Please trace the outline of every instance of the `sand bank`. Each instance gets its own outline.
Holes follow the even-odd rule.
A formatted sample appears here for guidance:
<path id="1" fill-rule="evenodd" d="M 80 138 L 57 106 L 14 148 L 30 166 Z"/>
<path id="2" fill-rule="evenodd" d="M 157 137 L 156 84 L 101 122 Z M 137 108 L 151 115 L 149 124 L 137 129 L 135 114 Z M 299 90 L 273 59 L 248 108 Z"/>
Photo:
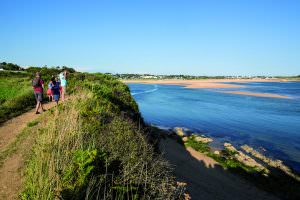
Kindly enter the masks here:
<path id="1" fill-rule="evenodd" d="M 222 93 L 236 94 L 241 95 L 255 96 L 262 97 L 278 98 L 282 98 L 289 99 L 290 97 L 282 95 L 267 93 L 256 93 L 252 92 L 236 91 L 222 91 Z"/>
<path id="2" fill-rule="evenodd" d="M 156 84 L 177 85 L 184 86 L 187 88 L 239 88 L 246 87 L 241 85 L 235 84 L 229 84 L 229 82 L 245 83 L 250 82 L 283 82 L 287 80 L 281 79 L 204 79 L 202 80 L 123 80 L 124 83 L 137 83 L 152 84 Z"/>
<path id="3" fill-rule="evenodd" d="M 208 80 L 126 80 L 123 82 L 128 83 L 135 83 L 154 84 L 159 84 L 172 85 L 176 85 L 183 86 L 187 88 L 239 88 L 244 87 L 239 85 L 220 83 L 223 82 L 230 82 L 225 80 L 227 79 L 222 80 L 224 79 L 210 79 Z"/>
<path id="4" fill-rule="evenodd" d="M 157 84 L 174 85 L 183 86 L 186 88 L 203 88 L 201 89 L 208 88 L 206 89 L 213 88 L 245 88 L 246 86 L 236 84 L 232 84 L 232 82 L 238 83 L 259 82 L 284 82 L 288 80 L 282 79 L 206 79 L 204 80 L 123 80 L 124 83 L 134 83 L 153 84 Z M 260 97 L 281 98 L 290 98 L 290 97 L 282 95 L 267 93 L 256 93 L 252 92 L 234 91 L 222 91 L 220 92 L 227 93 L 241 95 L 256 96 Z"/>

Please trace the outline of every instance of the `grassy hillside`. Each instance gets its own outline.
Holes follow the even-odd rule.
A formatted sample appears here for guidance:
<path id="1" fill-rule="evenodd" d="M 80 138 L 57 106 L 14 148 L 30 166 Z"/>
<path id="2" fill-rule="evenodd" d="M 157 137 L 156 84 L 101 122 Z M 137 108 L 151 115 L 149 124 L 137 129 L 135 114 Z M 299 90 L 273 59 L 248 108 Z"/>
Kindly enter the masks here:
<path id="1" fill-rule="evenodd" d="M 35 105 L 35 101 L 32 90 L 30 77 L 27 72 L 23 73 L 3 72 L 3 70 L 0 74 L 0 123 L 1 123 L 13 117 L 22 113 L 30 108 Z"/>
<path id="2" fill-rule="evenodd" d="M 74 73 L 70 78 L 70 90 L 72 94 L 69 100 L 43 117 L 47 117 L 47 123 L 40 124 L 42 128 L 36 129 L 32 128 L 32 135 L 36 135 L 36 142 L 33 147 L 32 155 L 28 161 L 25 172 L 25 179 L 21 195 L 22 199 L 112 199 L 174 199 L 179 197 L 180 191 L 175 185 L 174 179 L 171 175 L 168 164 L 156 154 L 149 142 L 149 136 L 143 124 L 137 105 L 131 96 L 128 87 L 111 76 L 99 74 L 90 74 Z"/>

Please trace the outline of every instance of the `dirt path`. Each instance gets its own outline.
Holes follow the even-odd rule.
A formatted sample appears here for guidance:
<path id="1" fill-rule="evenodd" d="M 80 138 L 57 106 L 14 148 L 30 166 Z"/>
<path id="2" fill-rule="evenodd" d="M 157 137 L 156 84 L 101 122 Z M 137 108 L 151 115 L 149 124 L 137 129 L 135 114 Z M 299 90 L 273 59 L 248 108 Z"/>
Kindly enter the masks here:
<path id="1" fill-rule="evenodd" d="M 21 184 L 21 169 L 24 164 L 25 159 L 25 155 L 30 151 L 30 147 L 34 141 L 34 137 L 30 136 L 23 139 L 18 145 L 15 152 L 4 160 L 3 164 L 0 168 L 0 199 L 14 199 L 18 198 L 18 195 Z M 29 111 L 2 124 L 0 127 L 0 153 L 2 153 L 8 149 L 10 145 L 17 139 L 17 137 L 27 125 L 28 122 L 32 121 L 37 119 L 40 115 L 36 115 L 34 109 Z M 55 102 L 50 102 L 52 103 L 45 104 L 45 109 L 49 109 L 55 106 Z"/>
<path id="2" fill-rule="evenodd" d="M 178 144 L 175 140 L 169 138 L 165 139 L 161 139 L 160 148 L 164 156 L 171 164 L 174 168 L 175 174 L 178 180 L 187 183 L 187 190 L 193 200 L 201 199 L 210 200 L 254 200 L 252 199 L 261 200 L 271 200 L 278 199 L 265 192 L 260 190 L 250 183 L 239 177 L 225 170 L 212 159 L 203 154 L 196 151 L 190 148 L 186 149 L 182 145 Z"/>
<path id="3" fill-rule="evenodd" d="M 12 119 L 9 120 L 1 125 L 0 126 L 0 152 L 6 148 L 15 138 L 20 132 L 22 130 L 27 126 L 27 123 L 36 119 L 41 115 L 35 115 L 35 109 L 33 109 L 29 111 Z M 50 109 L 51 107 L 55 106 L 55 103 L 53 102 L 45 104 L 44 105 L 46 110 Z"/>

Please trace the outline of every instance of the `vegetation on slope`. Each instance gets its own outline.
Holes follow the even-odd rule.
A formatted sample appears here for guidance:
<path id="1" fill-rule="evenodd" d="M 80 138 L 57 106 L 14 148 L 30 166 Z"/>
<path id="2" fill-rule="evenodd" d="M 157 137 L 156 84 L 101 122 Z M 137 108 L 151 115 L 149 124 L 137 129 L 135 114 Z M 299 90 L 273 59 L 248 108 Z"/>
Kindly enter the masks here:
<path id="1" fill-rule="evenodd" d="M 43 128 L 38 130 L 36 142 L 33 148 L 32 157 L 28 160 L 25 172 L 24 190 L 21 195 L 21 199 L 52 199 L 56 198 L 67 199 L 172 199 L 179 197 L 178 190 L 174 184 L 174 179 L 170 174 L 168 164 L 155 153 L 152 146 L 147 141 L 146 134 L 143 130 L 140 116 L 137 105 L 131 96 L 128 87 L 110 76 L 98 74 L 94 75 L 77 73 L 70 76 L 70 88 L 74 93 L 68 101 L 50 114 L 48 123 Z"/>

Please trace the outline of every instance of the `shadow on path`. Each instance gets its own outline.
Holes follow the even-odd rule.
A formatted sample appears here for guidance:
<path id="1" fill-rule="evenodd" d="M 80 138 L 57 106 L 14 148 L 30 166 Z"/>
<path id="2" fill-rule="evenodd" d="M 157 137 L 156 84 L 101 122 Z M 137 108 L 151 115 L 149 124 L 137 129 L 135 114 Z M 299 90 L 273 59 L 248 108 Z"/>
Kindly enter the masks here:
<path id="1" fill-rule="evenodd" d="M 268 200 L 279 199 L 272 195 L 255 187 L 253 184 L 234 174 L 224 169 L 212 159 L 192 149 L 185 149 L 185 147 L 179 144 L 175 140 L 168 138 L 164 139 L 161 139 L 160 145 L 160 149 L 163 155 L 170 163 L 174 169 L 175 175 L 178 181 L 187 183 L 187 191 L 190 195 L 192 199 L 213 200 L 254 200 Z"/>

